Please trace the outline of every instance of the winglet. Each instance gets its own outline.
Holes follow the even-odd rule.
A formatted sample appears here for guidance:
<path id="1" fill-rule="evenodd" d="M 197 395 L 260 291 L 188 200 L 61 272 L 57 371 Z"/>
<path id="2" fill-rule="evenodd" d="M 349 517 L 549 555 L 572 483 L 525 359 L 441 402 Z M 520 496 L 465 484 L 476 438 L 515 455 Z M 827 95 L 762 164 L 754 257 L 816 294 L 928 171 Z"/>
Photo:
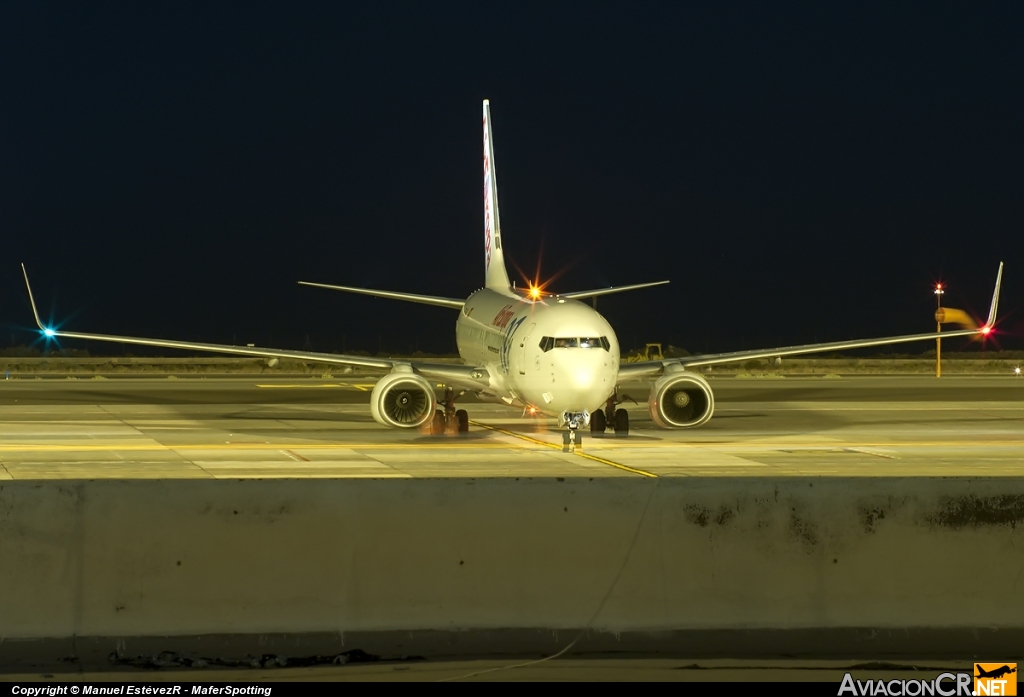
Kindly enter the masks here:
<path id="1" fill-rule="evenodd" d="M 996 320 L 1003 268 L 1003 262 L 1000 262 L 996 280 L 994 292 L 991 303 L 989 315 L 985 324 L 985 328 L 989 328 L 993 327 Z"/>
<path id="2" fill-rule="evenodd" d="M 25 267 L 24 263 L 20 263 L 23 273 L 30 302 L 35 320 L 39 329 L 45 332 L 47 331 L 42 322 L 39 315 L 34 299 Z"/>

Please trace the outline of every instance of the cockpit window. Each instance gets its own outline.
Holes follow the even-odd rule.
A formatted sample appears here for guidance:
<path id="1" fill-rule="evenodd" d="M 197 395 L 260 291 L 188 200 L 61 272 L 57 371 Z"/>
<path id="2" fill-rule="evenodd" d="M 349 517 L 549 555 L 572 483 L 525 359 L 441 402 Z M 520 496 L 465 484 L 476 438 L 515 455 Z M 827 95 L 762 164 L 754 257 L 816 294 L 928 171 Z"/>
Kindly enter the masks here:
<path id="1" fill-rule="evenodd" d="M 539 346 L 543 352 L 549 351 L 553 348 L 602 348 L 608 352 L 610 349 L 610 342 L 607 337 L 586 337 L 582 338 L 572 337 L 543 337 L 540 341 Z"/>

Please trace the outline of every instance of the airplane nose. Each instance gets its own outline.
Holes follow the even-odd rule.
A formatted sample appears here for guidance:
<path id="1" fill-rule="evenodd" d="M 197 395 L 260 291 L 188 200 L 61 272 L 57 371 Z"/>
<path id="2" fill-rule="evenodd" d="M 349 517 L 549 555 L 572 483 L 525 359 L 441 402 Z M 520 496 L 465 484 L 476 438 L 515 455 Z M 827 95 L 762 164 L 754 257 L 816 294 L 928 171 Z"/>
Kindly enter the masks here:
<path id="1" fill-rule="evenodd" d="M 554 392 L 560 405 L 566 409 L 594 409 L 601 403 L 614 387 L 613 369 L 607 365 L 607 357 L 588 350 L 578 350 L 568 353 L 560 362 L 560 374 L 556 380 Z"/>

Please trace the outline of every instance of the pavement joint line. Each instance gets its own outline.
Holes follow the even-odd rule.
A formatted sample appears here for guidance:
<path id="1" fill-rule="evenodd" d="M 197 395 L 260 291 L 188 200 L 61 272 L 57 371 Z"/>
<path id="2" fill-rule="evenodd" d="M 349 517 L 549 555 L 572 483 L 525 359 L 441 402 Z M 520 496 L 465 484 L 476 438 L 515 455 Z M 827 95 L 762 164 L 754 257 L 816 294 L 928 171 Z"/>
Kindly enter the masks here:
<path id="1" fill-rule="evenodd" d="M 575 451 L 575 454 L 586 459 L 610 466 L 621 470 L 626 471 L 650 478 L 656 478 L 659 476 L 652 473 L 637 469 L 583 452 Z M 527 436 L 503 429 L 474 421 L 469 421 L 474 425 L 546 447 L 558 450 L 562 450 L 560 446 Z"/>
<path id="2" fill-rule="evenodd" d="M 170 444 L 155 443 L 148 439 L 149 443 L 97 443 L 93 441 L 87 444 L 0 443 L 0 452 L 132 451 L 223 450 L 277 450 L 285 448 L 319 450 L 346 449 L 381 450 L 404 450 L 410 448 L 433 450 L 440 449 L 491 449 L 500 450 L 509 448 L 508 444 L 459 442 L 419 443 L 247 443 L 243 442 Z M 974 441 L 917 441 L 851 442 L 824 441 L 819 443 L 803 441 L 788 443 L 780 441 L 769 443 L 710 443 L 666 441 L 657 443 L 602 443 L 602 448 L 617 450 L 670 449 L 681 447 L 719 450 L 725 452 L 771 452 L 789 449 L 810 450 L 863 448 L 867 447 L 898 448 L 971 447 L 999 448 L 1024 446 L 1024 440 L 998 440 L 987 439 Z M 551 448 L 560 450 L 560 446 L 542 441 L 526 435 L 472 421 L 474 425 Z M 595 457 L 585 453 L 584 457 Z"/>

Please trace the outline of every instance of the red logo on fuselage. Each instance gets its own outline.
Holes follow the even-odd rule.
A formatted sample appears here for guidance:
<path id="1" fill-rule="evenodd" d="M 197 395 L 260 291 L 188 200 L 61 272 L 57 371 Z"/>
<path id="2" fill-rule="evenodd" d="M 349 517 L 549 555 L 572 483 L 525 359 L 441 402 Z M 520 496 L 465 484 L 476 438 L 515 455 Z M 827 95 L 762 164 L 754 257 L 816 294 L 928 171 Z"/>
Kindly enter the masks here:
<path id="1" fill-rule="evenodd" d="M 493 321 L 494 326 L 504 329 L 515 314 L 511 305 L 506 305 L 495 317 Z"/>

